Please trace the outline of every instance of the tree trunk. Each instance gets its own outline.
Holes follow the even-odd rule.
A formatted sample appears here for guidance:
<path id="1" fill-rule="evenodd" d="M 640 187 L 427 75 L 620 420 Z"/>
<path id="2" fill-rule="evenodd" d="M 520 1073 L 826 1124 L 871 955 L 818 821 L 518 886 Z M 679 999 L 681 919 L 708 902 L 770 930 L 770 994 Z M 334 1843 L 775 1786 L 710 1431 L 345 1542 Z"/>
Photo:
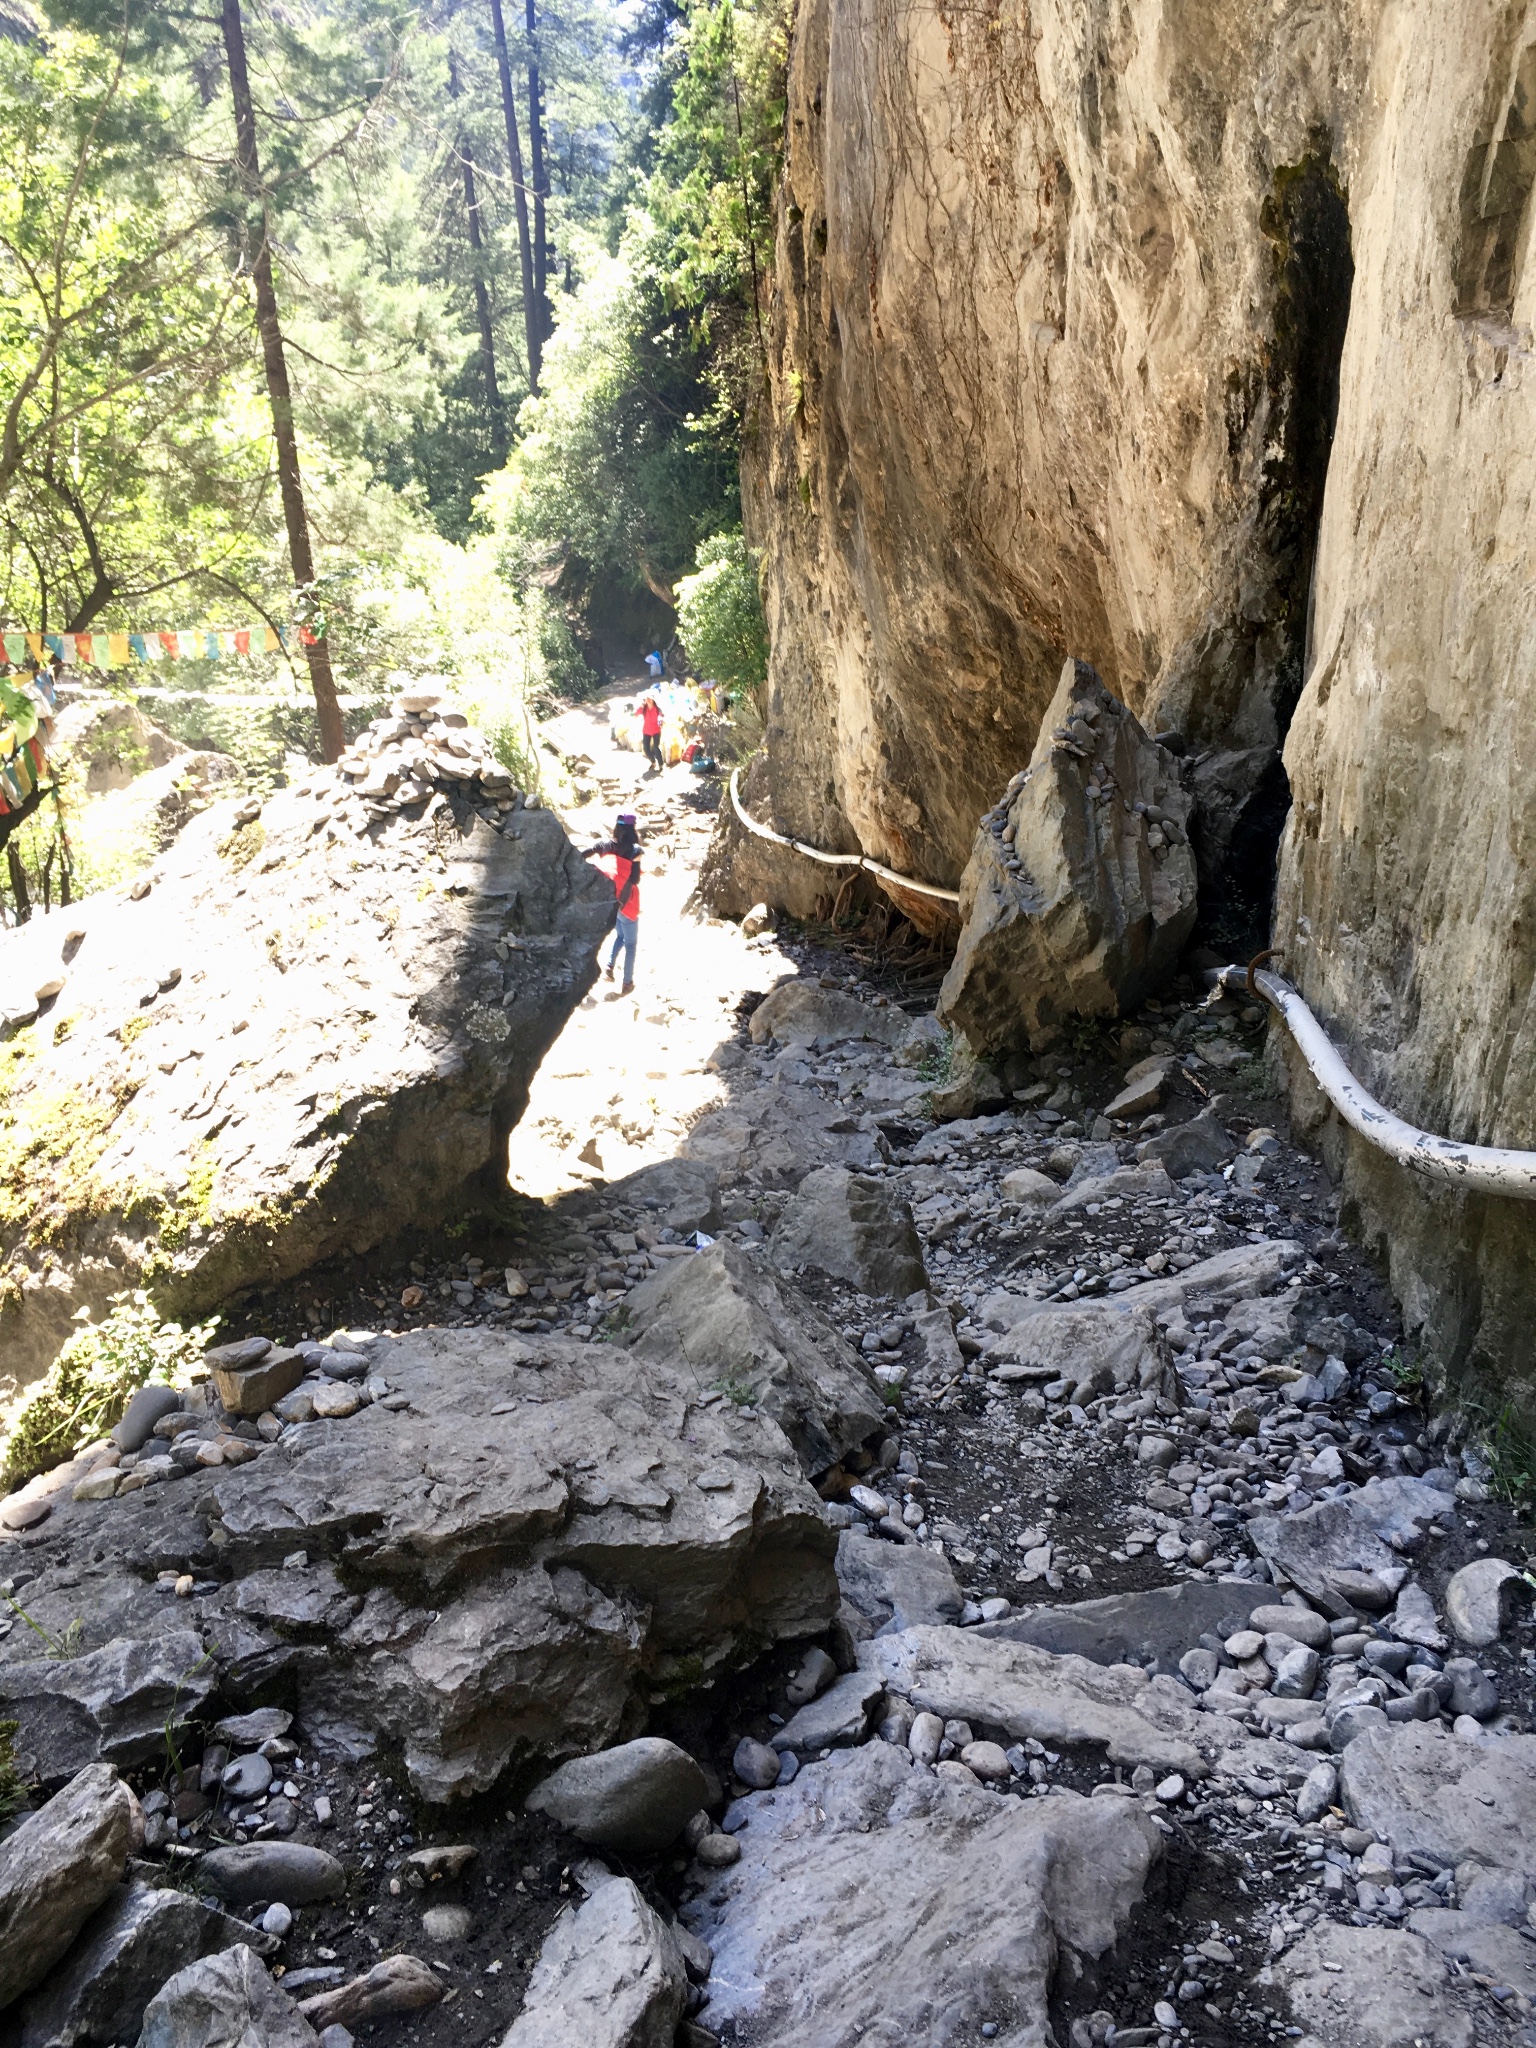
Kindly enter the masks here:
<path id="1" fill-rule="evenodd" d="M 315 575 L 294 423 L 293 407 L 271 263 L 269 218 L 261 178 L 255 122 L 240 0 L 222 0 L 222 29 L 234 104 L 238 165 L 247 200 L 246 241 L 254 287 L 257 323 L 273 425 L 279 482 L 294 582 L 300 591 L 313 590 Z M 327 761 L 336 761 L 346 744 L 327 645 L 323 637 L 304 645 L 317 710 L 322 754 Z"/>
<path id="2" fill-rule="evenodd" d="M 547 291 L 548 254 L 546 220 L 547 173 L 540 75 L 538 60 L 536 0 L 525 0 L 525 15 L 529 46 L 528 88 L 530 120 L 530 163 L 533 192 L 533 284 L 541 353 L 552 326 Z"/>
<path id="3" fill-rule="evenodd" d="M 542 358 L 542 331 L 539 320 L 524 170 L 501 0 L 489 0 L 516 211 L 530 391 L 536 395 L 539 389 Z"/>
<path id="4" fill-rule="evenodd" d="M 493 445 L 499 457 L 506 453 L 505 425 L 496 367 L 494 335 L 489 294 L 485 276 L 484 250 L 471 139 L 461 132 L 456 145 L 462 169 L 468 235 L 472 258 L 472 280 L 487 400 L 492 412 Z M 456 56 L 449 52 L 449 90 L 451 99 L 458 100 L 460 91 Z"/>

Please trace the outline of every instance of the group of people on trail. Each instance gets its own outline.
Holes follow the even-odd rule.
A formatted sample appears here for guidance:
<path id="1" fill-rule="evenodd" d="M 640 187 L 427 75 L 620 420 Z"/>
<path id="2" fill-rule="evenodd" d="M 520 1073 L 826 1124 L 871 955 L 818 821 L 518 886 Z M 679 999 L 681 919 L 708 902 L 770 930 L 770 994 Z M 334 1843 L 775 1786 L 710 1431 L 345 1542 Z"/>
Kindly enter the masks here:
<path id="1" fill-rule="evenodd" d="M 588 850 L 588 857 L 596 858 L 601 869 L 613 882 L 616 902 L 616 919 L 613 943 L 603 975 L 611 982 L 622 951 L 625 971 L 620 993 L 627 995 L 633 992 L 640 903 L 641 848 L 634 811 L 624 811 L 617 816 L 613 836 Z"/>

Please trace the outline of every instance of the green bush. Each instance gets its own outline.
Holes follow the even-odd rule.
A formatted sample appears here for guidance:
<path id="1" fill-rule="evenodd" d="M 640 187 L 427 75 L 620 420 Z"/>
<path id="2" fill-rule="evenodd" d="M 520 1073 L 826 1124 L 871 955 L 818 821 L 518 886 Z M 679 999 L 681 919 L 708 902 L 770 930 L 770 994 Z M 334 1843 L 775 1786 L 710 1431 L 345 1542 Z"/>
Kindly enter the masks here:
<path id="1" fill-rule="evenodd" d="M 756 571 L 740 530 L 717 534 L 698 546 L 696 573 L 681 578 L 676 586 L 679 627 L 695 675 L 754 692 L 766 681 L 768 642 Z"/>
<path id="2" fill-rule="evenodd" d="M 24 1395 L 13 1415 L 6 1440 L 0 1480 L 13 1487 L 69 1458 L 78 1443 L 97 1439 L 119 1419 L 131 1394 L 147 1383 L 174 1384 L 203 1359 L 217 1320 L 186 1328 L 175 1322 L 163 1322 L 143 1291 L 118 1293 L 101 1325 L 84 1325 L 65 1345 L 46 1376 Z"/>
<path id="3" fill-rule="evenodd" d="M 28 1805 L 26 1790 L 22 1782 L 16 1758 L 15 1739 L 19 1730 L 19 1722 L 13 1719 L 0 1721 L 0 1822 Z"/>

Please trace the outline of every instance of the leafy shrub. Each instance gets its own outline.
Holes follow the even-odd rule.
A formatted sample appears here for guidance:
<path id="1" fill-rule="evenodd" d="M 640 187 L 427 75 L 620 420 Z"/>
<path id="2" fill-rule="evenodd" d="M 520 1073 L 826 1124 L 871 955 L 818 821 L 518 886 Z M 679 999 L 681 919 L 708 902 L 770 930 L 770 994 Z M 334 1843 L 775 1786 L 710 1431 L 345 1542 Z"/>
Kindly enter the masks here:
<path id="1" fill-rule="evenodd" d="M 700 544 L 697 552 L 698 570 L 677 583 L 677 606 L 680 630 L 695 674 L 749 691 L 757 690 L 767 677 L 768 642 L 756 571 L 740 530 L 718 534 Z"/>
<path id="2" fill-rule="evenodd" d="M 19 1722 L 13 1719 L 0 1721 L 0 1822 L 27 1806 L 27 1797 L 18 1766 L 15 1748 L 15 1739 L 19 1729 Z"/>
<path id="3" fill-rule="evenodd" d="M 186 1328 L 173 1321 L 162 1321 L 142 1290 L 117 1294 L 103 1323 L 85 1326 L 69 1339 L 45 1377 L 25 1394 L 14 1413 L 4 1449 L 3 1483 L 14 1486 L 67 1459 L 79 1442 L 98 1438 L 119 1419 L 130 1396 L 146 1383 L 173 1384 L 198 1363 L 211 1340 L 216 1320 Z"/>

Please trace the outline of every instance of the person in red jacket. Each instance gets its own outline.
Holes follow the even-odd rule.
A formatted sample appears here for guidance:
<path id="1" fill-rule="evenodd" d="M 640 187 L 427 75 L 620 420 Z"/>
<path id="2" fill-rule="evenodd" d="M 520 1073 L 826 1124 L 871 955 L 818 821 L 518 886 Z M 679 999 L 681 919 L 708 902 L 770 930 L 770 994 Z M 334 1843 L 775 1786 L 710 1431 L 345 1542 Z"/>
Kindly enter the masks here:
<path id="1" fill-rule="evenodd" d="M 642 721 L 642 740 L 644 753 L 653 770 L 659 773 L 663 765 L 661 739 L 663 716 L 660 703 L 654 692 L 646 692 L 636 709 Z"/>
<path id="2" fill-rule="evenodd" d="M 633 992 L 638 927 L 641 851 L 634 812 L 624 812 L 617 817 L 613 838 L 589 850 L 589 857 L 597 857 L 601 867 L 614 883 L 617 910 L 614 943 L 603 975 L 611 982 L 621 949 L 624 956 L 624 977 L 621 993 Z"/>

